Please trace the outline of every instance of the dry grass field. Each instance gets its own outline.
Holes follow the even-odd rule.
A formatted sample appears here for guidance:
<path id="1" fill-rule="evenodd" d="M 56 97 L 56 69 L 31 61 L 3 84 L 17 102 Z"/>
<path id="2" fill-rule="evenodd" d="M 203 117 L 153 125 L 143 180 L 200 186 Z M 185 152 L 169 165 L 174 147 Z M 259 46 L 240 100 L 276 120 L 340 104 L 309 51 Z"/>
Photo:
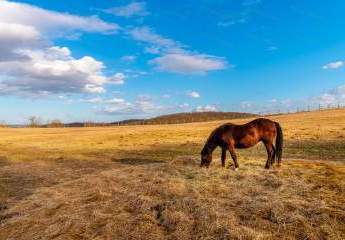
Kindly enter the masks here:
<path id="1" fill-rule="evenodd" d="M 228 154 L 227 168 L 221 169 L 218 150 L 210 169 L 199 169 L 199 153 L 207 136 L 213 128 L 226 121 L 157 126 L 129 126 L 106 128 L 42 129 L 0 129 L 0 239 L 180 239 L 345 239 L 345 110 L 326 111 L 275 116 L 270 118 L 280 122 L 284 130 L 285 144 L 282 167 L 265 171 L 265 150 L 261 144 L 249 150 L 238 151 L 240 170 L 236 172 L 230 169 L 231 161 Z M 231 122 L 244 123 L 250 119 L 242 119 Z"/>

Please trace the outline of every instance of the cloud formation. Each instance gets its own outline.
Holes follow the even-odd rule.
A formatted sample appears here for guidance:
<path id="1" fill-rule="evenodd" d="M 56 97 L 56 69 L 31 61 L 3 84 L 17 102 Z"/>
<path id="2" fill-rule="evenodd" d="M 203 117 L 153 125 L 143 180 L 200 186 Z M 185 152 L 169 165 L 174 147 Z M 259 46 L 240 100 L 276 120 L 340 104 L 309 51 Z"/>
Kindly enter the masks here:
<path id="1" fill-rule="evenodd" d="M 121 104 L 126 102 L 125 99 L 121 98 L 119 98 L 115 97 L 110 99 L 104 99 L 100 97 L 94 97 L 96 98 L 86 99 L 82 101 L 85 102 L 95 104 Z"/>
<path id="2" fill-rule="evenodd" d="M 166 108 L 162 106 L 154 103 L 152 98 L 150 96 L 144 95 L 139 95 L 134 101 L 130 102 L 123 100 L 125 99 L 120 99 L 116 98 L 108 100 L 104 100 L 100 101 L 106 105 L 100 109 L 98 109 L 98 112 L 108 115 L 131 115 L 140 116 L 150 114 L 154 114 L 160 112 Z"/>
<path id="3" fill-rule="evenodd" d="M 320 103 L 321 104 L 334 104 L 345 103 L 345 85 L 341 85 L 323 94 L 316 98 L 316 101 Z"/>
<path id="4" fill-rule="evenodd" d="M 188 93 L 187 91 L 187 96 L 191 97 L 192 98 L 200 98 L 200 94 L 198 92 L 194 91 L 189 91 Z"/>
<path id="5" fill-rule="evenodd" d="M 212 105 L 207 105 L 203 106 L 199 106 L 194 110 L 197 112 L 215 112 L 220 110 L 216 107 L 218 106 Z"/>
<path id="6" fill-rule="evenodd" d="M 237 24 L 243 24 L 247 23 L 247 19 L 245 18 L 240 18 L 238 19 L 234 19 L 227 21 L 221 21 L 217 23 L 217 26 L 220 27 L 227 27 Z"/>
<path id="7" fill-rule="evenodd" d="M 343 67 L 345 63 L 343 62 L 345 61 L 334 61 L 336 62 L 331 62 L 327 64 L 326 64 L 322 67 L 324 70 L 331 69 L 337 69 Z"/>
<path id="8" fill-rule="evenodd" d="M 212 56 L 197 54 L 180 54 L 176 53 L 174 54 L 167 54 L 160 57 L 154 59 L 150 61 L 150 63 L 156 65 L 157 70 L 177 73 L 188 74 L 204 74 L 209 71 L 225 69 L 227 64 L 222 58 Z"/>
<path id="9" fill-rule="evenodd" d="M 85 17 L 47 10 L 24 3 L 19 3 L 2 0 L 0 3 L 0 22 L 5 23 L 15 23 L 21 25 L 34 27 L 37 31 L 57 35 L 64 35 L 72 31 L 95 32 L 107 34 L 114 33 L 119 30 L 119 26 L 114 23 L 108 23 L 95 16 Z"/>
<path id="10" fill-rule="evenodd" d="M 129 31 L 129 34 L 134 40 L 148 44 L 150 46 L 146 49 L 151 49 L 151 51 L 155 54 L 165 52 L 179 52 L 183 51 L 182 49 L 182 45 L 179 43 L 171 39 L 167 38 L 164 37 L 154 32 L 150 27 L 145 26 L 143 27 L 137 27 Z"/>
<path id="11" fill-rule="evenodd" d="M 246 1 L 242 1 L 240 8 L 240 9 L 235 12 L 230 13 L 226 18 L 222 20 L 217 23 L 218 28 L 219 27 L 227 27 L 239 24 L 244 24 L 248 23 L 251 19 L 252 16 L 256 14 L 256 13 L 255 9 L 263 2 L 260 0 L 244 0 Z"/>
<path id="12" fill-rule="evenodd" d="M 130 63 L 132 63 L 136 61 L 137 57 L 133 55 L 124 55 L 126 56 L 122 56 L 121 59 L 123 61 Z"/>
<path id="13" fill-rule="evenodd" d="M 261 102 L 257 102 L 245 101 L 240 103 L 240 111 L 263 113 L 291 112 L 297 111 L 308 110 L 316 109 L 330 106 L 335 107 L 339 104 L 345 104 L 345 85 L 342 85 L 328 91 L 324 92 L 317 96 L 310 97 L 299 99 L 285 99 L 281 100 L 273 99 L 267 101 Z"/>
<path id="14" fill-rule="evenodd" d="M 150 27 L 138 27 L 140 28 L 135 28 L 129 31 L 129 35 L 135 40 L 149 45 L 145 49 L 147 53 L 161 55 L 149 61 L 149 63 L 154 65 L 157 70 L 176 73 L 189 74 L 204 74 L 210 71 L 226 69 L 228 63 L 222 58 L 193 52 L 186 50 L 187 47 L 172 39 L 164 37 L 156 33 Z"/>
<path id="15" fill-rule="evenodd" d="M 105 92 L 104 84 L 123 84 L 125 79 L 125 75 L 121 73 L 117 73 L 111 76 L 104 75 L 104 71 L 105 67 L 103 63 L 90 56 L 85 56 L 78 58 L 74 58 L 70 50 L 65 47 L 54 46 L 51 42 L 53 37 L 66 37 L 77 32 L 93 32 L 105 34 L 115 33 L 119 28 L 118 24 L 108 23 L 103 21 L 96 17 L 84 17 L 42 9 L 37 7 L 22 3 L 4 1 L 0 1 L 0 94 L 27 95 L 27 96 L 38 95 L 45 95 L 59 93 L 78 93 L 82 92 L 93 93 L 101 93 Z"/>
<path id="16" fill-rule="evenodd" d="M 149 13 L 146 9 L 146 2 L 133 2 L 129 4 L 124 6 L 115 7 L 104 10 L 104 12 L 115 15 L 116 16 L 130 18 L 128 17 L 139 16 L 145 16 L 149 14 Z"/>
<path id="17" fill-rule="evenodd" d="M 24 25 L 13 23 L 8 23 L 0 22 L 0 61 L 5 61 L 19 59 L 24 58 L 13 50 L 25 48 L 30 48 L 34 47 L 38 45 L 41 37 L 41 34 L 32 26 Z"/>
<path id="18" fill-rule="evenodd" d="M 125 77 L 122 73 L 117 73 L 111 76 L 105 76 L 103 70 L 105 67 L 103 63 L 89 56 L 87 56 L 77 59 L 73 58 L 69 49 L 65 47 L 59 47 L 55 46 L 42 50 L 18 50 L 16 53 L 26 59 L 25 61 L 12 61 L 0 62 L 1 80 L 0 81 L 2 86 L 1 93 L 15 93 L 19 94 L 28 93 L 33 94 L 48 93 L 76 93 L 80 92 L 97 93 L 105 92 L 104 84 L 123 84 Z"/>

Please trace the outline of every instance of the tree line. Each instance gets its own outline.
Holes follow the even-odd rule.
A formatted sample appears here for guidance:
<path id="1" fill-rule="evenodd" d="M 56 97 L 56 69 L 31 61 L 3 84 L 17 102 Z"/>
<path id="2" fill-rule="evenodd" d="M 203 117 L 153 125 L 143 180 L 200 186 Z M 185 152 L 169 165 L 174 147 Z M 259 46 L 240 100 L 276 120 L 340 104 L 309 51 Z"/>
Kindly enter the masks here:
<path id="1" fill-rule="evenodd" d="M 73 127 L 100 127 L 113 126 L 136 125 L 148 125 L 171 124 L 176 124 L 197 122 L 201 122 L 217 120 L 231 119 L 251 117 L 259 116 L 255 114 L 234 112 L 193 112 L 189 113 L 180 113 L 165 115 L 160 116 L 148 119 L 131 119 L 120 121 L 107 123 L 105 122 L 91 122 L 93 121 L 82 122 L 64 123 L 60 120 L 56 119 L 55 120 L 51 120 L 45 123 L 43 121 L 40 117 L 34 116 L 30 116 L 27 121 L 24 127 L 35 128 L 50 128 Z"/>

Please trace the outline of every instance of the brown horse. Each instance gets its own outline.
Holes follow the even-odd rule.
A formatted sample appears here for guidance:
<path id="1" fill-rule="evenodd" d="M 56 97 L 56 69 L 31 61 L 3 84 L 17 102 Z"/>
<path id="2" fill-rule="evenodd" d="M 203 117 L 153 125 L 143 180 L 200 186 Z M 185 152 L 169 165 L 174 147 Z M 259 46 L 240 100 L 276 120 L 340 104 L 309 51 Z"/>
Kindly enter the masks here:
<path id="1" fill-rule="evenodd" d="M 265 167 L 268 170 L 277 158 L 279 167 L 281 163 L 283 143 L 283 134 L 279 123 L 263 118 L 259 118 L 243 125 L 236 125 L 231 123 L 227 123 L 215 129 L 208 138 L 204 147 L 201 152 L 201 167 L 204 166 L 209 167 L 212 160 L 212 154 L 216 147 L 222 147 L 222 152 L 221 159 L 223 168 L 225 166 L 226 154 L 227 149 L 230 153 L 234 162 L 234 167 L 235 171 L 239 167 L 235 150 L 235 148 L 249 148 L 261 141 L 263 142 L 266 148 L 268 157 Z M 274 139 L 276 139 L 275 146 L 274 145 Z"/>

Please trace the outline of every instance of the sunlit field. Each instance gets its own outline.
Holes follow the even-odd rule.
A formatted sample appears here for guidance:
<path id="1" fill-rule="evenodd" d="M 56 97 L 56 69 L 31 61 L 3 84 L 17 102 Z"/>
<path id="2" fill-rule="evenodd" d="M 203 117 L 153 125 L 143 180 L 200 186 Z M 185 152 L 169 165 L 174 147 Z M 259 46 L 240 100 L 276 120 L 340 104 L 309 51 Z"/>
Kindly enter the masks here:
<path id="1" fill-rule="evenodd" d="M 199 168 L 200 151 L 211 130 L 224 122 L 246 123 L 247 119 L 173 125 L 129 126 L 102 128 L 0 129 L 0 239 L 231 239 L 345 239 L 345 110 L 328 110 L 324 111 L 275 116 L 270 118 L 282 124 L 285 144 L 282 167 L 265 170 L 266 152 L 262 144 L 251 149 L 238 151 L 240 168 L 237 172 L 231 170 L 232 161 L 228 153 L 227 168 L 221 168 L 218 149 L 209 170 Z"/>

